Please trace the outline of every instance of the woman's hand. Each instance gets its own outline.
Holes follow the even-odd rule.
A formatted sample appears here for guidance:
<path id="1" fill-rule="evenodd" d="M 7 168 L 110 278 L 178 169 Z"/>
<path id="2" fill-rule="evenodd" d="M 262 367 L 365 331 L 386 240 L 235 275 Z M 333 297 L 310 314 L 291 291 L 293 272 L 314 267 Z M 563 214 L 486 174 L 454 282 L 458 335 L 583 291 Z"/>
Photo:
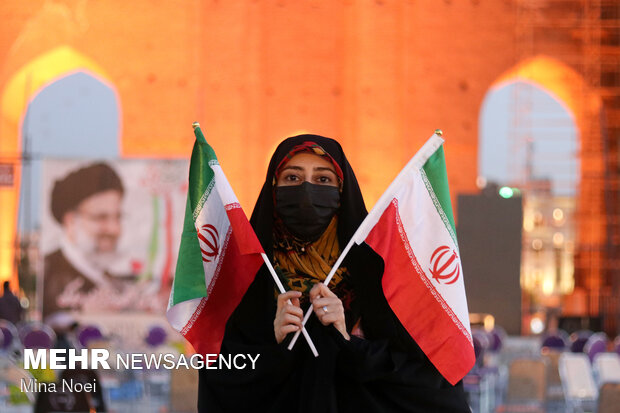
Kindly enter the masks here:
<path id="1" fill-rule="evenodd" d="M 326 326 L 332 324 L 343 336 L 346 340 L 350 339 L 349 334 L 347 332 L 343 305 L 341 301 L 328 287 L 321 283 L 316 283 L 310 292 L 310 300 L 312 304 L 314 312 L 322 324 Z"/>
<path id="2" fill-rule="evenodd" d="M 288 291 L 288 292 L 278 295 L 276 315 L 274 321 L 274 331 L 277 343 L 281 343 L 288 333 L 300 330 L 302 326 L 303 312 L 300 307 L 299 298 L 302 294 L 297 291 Z"/>

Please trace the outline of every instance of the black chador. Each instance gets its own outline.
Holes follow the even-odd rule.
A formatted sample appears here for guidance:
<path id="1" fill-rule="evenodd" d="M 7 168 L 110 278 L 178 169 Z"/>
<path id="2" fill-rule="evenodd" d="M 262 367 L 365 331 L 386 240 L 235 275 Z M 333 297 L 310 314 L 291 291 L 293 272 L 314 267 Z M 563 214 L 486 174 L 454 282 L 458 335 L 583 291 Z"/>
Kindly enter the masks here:
<path id="1" fill-rule="evenodd" d="M 254 369 L 200 370 L 198 405 L 201 412 L 365 412 L 470 412 L 461 383 L 453 386 L 445 380 L 410 336 L 389 307 L 382 290 L 381 281 L 384 265 L 382 259 L 363 243 L 351 249 L 339 271 L 339 285 L 332 289 L 343 302 L 347 326 L 351 338 L 348 342 L 334 326 L 323 326 L 313 314 L 306 327 L 320 355 L 315 358 L 302 336 L 291 352 L 287 349 L 292 333 L 279 345 L 274 334 L 277 290 L 267 269 L 263 266 L 227 324 L 221 350 L 225 354 L 261 354 Z M 285 253 L 298 254 L 302 258 L 307 246 L 302 242 L 285 242 L 280 237 L 282 230 L 275 206 L 274 179 L 279 166 L 297 147 L 310 144 L 322 148 L 339 168 L 341 174 L 339 207 L 334 218 L 337 224 L 329 225 L 324 231 L 335 230 L 339 246 L 345 246 L 367 213 L 358 183 L 340 145 L 334 140 L 314 135 L 302 135 L 286 139 L 278 146 L 270 162 L 266 179 L 250 221 L 268 256 L 278 265 L 279 248 L 288 248 Z M 289 288 L 304 288 L 303 274 L 284 271 L 280 264 L 279 272 Z M 309 303 L 302 301 L 304 312 Z M 373 168 L 371 161 L 363 167 Z"/>

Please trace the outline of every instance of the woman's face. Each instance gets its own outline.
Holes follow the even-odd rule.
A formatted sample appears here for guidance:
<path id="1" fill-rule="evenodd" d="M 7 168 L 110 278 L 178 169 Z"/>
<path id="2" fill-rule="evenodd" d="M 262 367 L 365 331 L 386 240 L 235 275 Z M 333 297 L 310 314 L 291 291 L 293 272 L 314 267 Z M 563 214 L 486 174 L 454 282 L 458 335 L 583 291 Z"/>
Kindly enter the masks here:
<path id="1" fill-rule="evenodd" d="M 300 185 L 306 181 L 313 184 L 337 187 L 339 185 L 338 178 L 332 163 L 320 156 L 309 153 L 299 153 L 291 158 L 284 166 L 281 170 L 276 183 L 278 187 L 283 186 L 289 186 Z"/>

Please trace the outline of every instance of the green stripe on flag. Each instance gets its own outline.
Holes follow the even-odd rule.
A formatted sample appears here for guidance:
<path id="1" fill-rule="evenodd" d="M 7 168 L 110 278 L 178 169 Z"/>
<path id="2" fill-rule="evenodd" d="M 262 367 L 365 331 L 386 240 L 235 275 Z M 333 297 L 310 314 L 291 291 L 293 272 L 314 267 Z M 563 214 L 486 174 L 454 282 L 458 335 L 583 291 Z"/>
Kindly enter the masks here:
<path id="1" fill-rule="evenodd" d="M 199 127 L 195 127 L 194 131 L 196 139 L 192 152 L 189 176 L 189 184 L 185 215 L 177 263 L 171 300 L 173 305 L 186 301 L 206 296 L 206 284 L 202 256 L 196 230 L 196 220 L 215 184 L 214 175 L 211 165 L 218 162 L 213 150 L 206 141 Z"/>
<path id="2" fill-rule="evenodd" d="M 189 205 L 190 201 L 188 196 L 182 234 L 174 280 L 172 299 L 172 304 L 175 305 L 181 302 L 204 297 L 206 294 L 206 289 L 203 262 L 192 213 Z"/>
<path id="3" fill-rule="evenodd" d="M 440 146 L 425 163 L 422 168 L 422 176 L 439 213 L 456 245 L 458 246 L 452 208 L 444 155 L 443 146 Z"/>
<path id="4" fill-rule="evenodd" d="M 214 185 L 214 173 L 210 165 L 218 163 L 217 158 L 214 151 L 206 141 L 199 127 L 195 127 L 194 131 L 196 139 L 192 153 L 190 166 L 189 181 L 188 196 L 191 203 L 191 210 L 195 220 L 197 218 Z"/>

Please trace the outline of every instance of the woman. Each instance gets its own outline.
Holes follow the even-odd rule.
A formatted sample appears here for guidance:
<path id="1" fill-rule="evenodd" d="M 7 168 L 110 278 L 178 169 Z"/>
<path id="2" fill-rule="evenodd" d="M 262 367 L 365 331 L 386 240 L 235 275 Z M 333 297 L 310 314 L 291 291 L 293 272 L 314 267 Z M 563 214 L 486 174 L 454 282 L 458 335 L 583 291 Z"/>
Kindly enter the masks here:
<path id="1" fill-rule="evenodd" d="M 365 245 L 353 247 L 327 288 L 321 283 L 367 213 L 358 183 L 340 145 L 334 140 L 314 135 L 301 135 L 284 140 L 277 148 L 270 162 L 266 179 L 250 221 L 288 292 L 279 295 L 265 266 L 261 269 L 238 307 L 228 321 L 221 352 L 225 354 L 261 354 L 254 370 L 204 370 L 200 372 L 199 409 L 208 412 L 263 411 L 286 412 L 469 412 L 461 384 L 452 387 L 433 366 L 390 309 L 381 289 L 383 260 Z M 292 334 L 300 328 L 303 312 L 312 305 L 314 314 L 305 326 L 320 355 L 315 359 L 302 337 L 292 351 L 286 350 Z"/>

